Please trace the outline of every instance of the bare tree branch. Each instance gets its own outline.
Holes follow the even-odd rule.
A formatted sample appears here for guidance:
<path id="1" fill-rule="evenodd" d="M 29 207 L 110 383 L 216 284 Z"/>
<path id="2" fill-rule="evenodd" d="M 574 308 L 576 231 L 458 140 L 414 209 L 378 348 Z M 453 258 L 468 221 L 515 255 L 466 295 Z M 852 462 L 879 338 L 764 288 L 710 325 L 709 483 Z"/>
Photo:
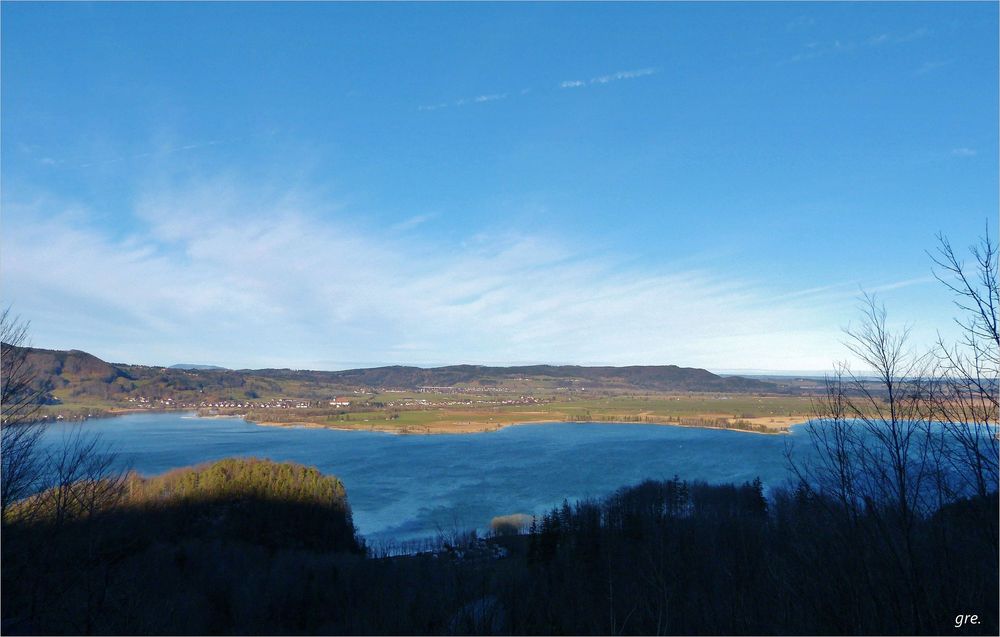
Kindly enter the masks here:
<path id="1" fill-rule="evenodd" d="M 0 466 L 0 516 L 5 515 L 10 504 L 28 495 L 37 488 L 40 465 L 37 449 L 42 430 L 40 424 L 34 418 L 39 407 L 41 392 L 35 385 L 34 372 L 28 361 L 29 345 L 28 335 L 29 323 L 13 315 L 9 307 L 0 312 Z"/>

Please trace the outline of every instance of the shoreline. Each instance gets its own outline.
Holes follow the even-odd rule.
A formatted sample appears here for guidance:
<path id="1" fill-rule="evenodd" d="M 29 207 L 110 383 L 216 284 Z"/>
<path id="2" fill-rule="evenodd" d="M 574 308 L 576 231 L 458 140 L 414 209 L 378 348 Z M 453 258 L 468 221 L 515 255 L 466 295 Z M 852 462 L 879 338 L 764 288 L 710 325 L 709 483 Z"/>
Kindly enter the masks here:
<path id="1" fill-rule="evenodd" d="M 258 426 L 313 429 L 326 429 L 340 431 L 373 432 L 401 435 L 482 434 L 497 432 L 508 427 L 525 425 L 548 424 L 631 425 L 643 425 L 675 427 L 697 429 L 709 429 L 765 435 L 787 435 L 791 433 L 790 427 L 808 422 L 809 418 L 793 423 L 767 430 L 751 429 L 736 427 L 727 427 L 715 425 L 695 425 L 672 422 L 652 421 L 634 422 L 612 421 L 581 421 L 546 419 L 540 420 L 536 419 L 504 423 L 450 423 L 437 426 L 401 427 L 397 428 L 374 426 L 344 426 L 300 421 L 296 422 L 256 421 L 242 416 L 245 421 Z M 240 416 L 206 416 L 211 418 Z"/>
<path id="2" fill-rule="evenodd" d="M 765 417 L 752 420 L 769 420 L 772 425 L 761 423 L 766 429 L 753 429 L 736 426 L 729 427 L 711 424 L 688 424 L 658 420 L 636 422 L 632 421 L 598 420 L 583 421 L 547 418 L 518 420 L 513 422 L 493 423 L 472 421 L 431 423 L 427 425 L 404 425 L 397 427 L 382 425 L 378 421 L 350 426 L 303 421 L 284 421 L 254 420 L 243 414 L 201 414 L 189 408 L 110 408 L 104 412 L 72 419 L 64 419 L 58 422 L 79 422 L 96 419 L 111 418 L 133 414 L 187 412 L 200 419 L 241 419 L 258 426 L 386 433 L 396 435 L 444 435 L 493 433 L 512 426 L 543 424 L 639 425 L 646 425 L 719 430 L 766 435 L 789 435 L 791 426 L 807 423 L 811 417 Z M 48 418 L 39 421 L 53 423 L 56 419 Z"/>

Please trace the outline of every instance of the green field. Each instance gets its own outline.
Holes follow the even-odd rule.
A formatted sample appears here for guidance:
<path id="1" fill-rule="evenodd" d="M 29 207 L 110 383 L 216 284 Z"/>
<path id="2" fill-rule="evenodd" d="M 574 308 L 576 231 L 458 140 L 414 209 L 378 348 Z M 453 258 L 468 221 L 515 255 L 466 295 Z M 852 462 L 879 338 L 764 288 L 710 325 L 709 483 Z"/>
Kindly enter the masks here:
<path id="1" fill-rule="evenodd" d="M 519 405 L 493 405 L 476 403 L 493 397 L 472 394 L 393 393 L 391 401 L 386 394 L 374 394 L 347 409 L 281 409 L 251 410 L 245 414 L 249 419 L 266 424 L 297 425 L 418 433 L 489 431 L 510 424 L 547 421 L 568 422 L 590 421 L 676 424 L 694 426 L 709 426 L 766 431 L 782 431 L 790 424 L 807 420 L 813 413 L 813 399 L 807 397 L 735 395 L 731 396 L 695 394 L 663 395 L 629 395 L 582 399 L 557 396 L 535 404 Z M 403 400 L 421 400 L 427 404 L 399 405 Z M 446 405 L 472 399 L 473 405 Z M 395 406 L 372 408 L 375 404 L 387 404 L 395 401 Z"/>

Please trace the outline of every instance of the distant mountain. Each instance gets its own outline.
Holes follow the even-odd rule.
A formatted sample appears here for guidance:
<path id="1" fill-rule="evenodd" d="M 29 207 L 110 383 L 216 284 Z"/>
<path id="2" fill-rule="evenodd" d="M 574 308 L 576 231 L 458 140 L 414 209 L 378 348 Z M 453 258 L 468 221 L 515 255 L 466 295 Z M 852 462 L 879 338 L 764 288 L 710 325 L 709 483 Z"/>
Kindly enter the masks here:
<path id="1" fill-rule="evenodd" d="M 336 371 L 317 371 L 284 369 L 232 370 L 210 365 L 180 364 L 167 368 L 106 362 L 88 353 L 76 350 L 63 351 L 28 348 L 28 363 L 36 373 L 38 388 L 62 400 L 85 402 L 89 398 L 120 403 L 134 398 L 186 400 L 238 400 L 263 396 L 316 399 L 351 390 L 392 389 L 414 390 L 427 387 L 454 388 L 487 388 L 505 386 L 513 390 L 558 389 L 562 388 L 621 391 L 680 391 L 734 393 L 788 393 L 788 387 L 762 380 L 734 376 L 722 377 L 703 369 L 669 366 L 590 367 L 569 365 L 541 365 L 502 367 L 471 365 L 457 365 L 434 368 L 394 366 Z"/>
<path id="2" fill-rule="evenodd" d="M 554 381 L 594 388 L 604 387 L 609 388 L 666 391 L 780 392 L 777 384 L 740 377 L 721 377 L 701 368 L 686 368 L 673 365 L 659 366 L 598 367 L 537 365 L 529 366 L 499 367 L 472 365 L 456 365 L 433 368 L 394 366 L 358 369 L 330 372 L 281 369 L 256 370 L 250 373 L 266 378 L 305 381 L 321 381 L 346 386 L 415 389 L 422 387 L 447 387 L 475 385 L 489 386 L 517 380 Z"/>

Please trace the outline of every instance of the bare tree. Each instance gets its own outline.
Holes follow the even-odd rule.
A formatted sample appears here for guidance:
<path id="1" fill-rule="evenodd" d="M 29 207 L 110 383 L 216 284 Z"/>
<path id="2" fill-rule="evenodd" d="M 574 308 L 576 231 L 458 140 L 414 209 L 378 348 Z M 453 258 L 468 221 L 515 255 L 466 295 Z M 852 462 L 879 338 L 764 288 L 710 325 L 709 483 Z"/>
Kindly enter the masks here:
<path id="1" fill-rule="evenodd" d="M 828 519 L 847 547 L 864 543 L 891 564 L 903 589 L 892 597 L 891 612 L 900 620 L 908 620 L 918 627 L 926 617 L 928 563 L 922 559 L 916 529 L 949 502 L 975 495 L 987 502 L 996 496 L 998 480 L 998 421 L 1000 378 L 998 247 L 988 235 L 970 249 L 975 264 L 967 267 L 944 236 L 938 235 L 938 251 L 932 255 L 938 279 L 955 294 L 959 316 L 955 319 L 961 329 L 959 341 L 949 344 L 940 335 L 934 350 L 922 354 L 910 349 L 908 330 L 890 328 L 885 309 L 873 295 L 863 295 L 860 322 L 846 329 L 845 345 L 865 369 L 856 372 L 844 363 L 827 379 L 825 396 L 815 404 L 819 423 L 807 429 L 814 453 L 808 458 L 788 459 L 804 488 L 822 495 L 816 501 L 830 513 Z M 970 506 L 981 518 L 986 540 L 996 553 L 997 520 L 990 507 Z M 865 573 L 870 585 L 879 580 L 874 573 Z"/>
<path id="2" fill-rule="evenodd" d="M 897 621 L 921 625 L 926 608 L 926 594 L 916 538 L 918 523 L 938 507 L 934 486 L 940 473 L 940 437 L 935 436 L 924 406 L 928 356 L 917 353 L 910 347 L 908 328 L 892 329 L 885 309 L 874 295 L 865 294 L 862 298 L 860 322 L 845 329 L 845 345 L 864 368 L 856 370 L 841 362 L 833 376 L 827 378 L 825 396 L 815 405 L 819 421 L 807 429 L 814 452 L 804 460 L 788 458 L 804 489 L 820 493 L 817 502 L 826 508 L 830 522 L 846 547 L 865 546 L 880 553 L 895 570 L 895 579 L 903 588 L 892 599 L 891 612 Z M 869 585 L 876 580 L 874 572 L 864 572 Z"/>
<path id="3" fill-rule="evenodd" d="M 827 424 L 809 431 L 819 455 L 809 466 L 796 466 L 802 480 L 820 487 L 849 509 L 864 503 L 891 504 L 901 524 L 911 525 L 915 516 L 926 514 L 952 499 L 973 495 L 986 499 L 996 494 L 998 483 L 998 419 L 1000 415 L 1000 280 L 998 276 L 998 248 L 988 232 L 970 250 L 974 264 L 966 265 L 945 236 L 939 234 L 937 251 L 930 255 L 936 267 L 935 275 L 955 296 L 960 338 L 949 344 L 940 334 L 932 352 L 920 356 L 907 349 L 908 330 L 890 331 L 884 309 L 873 296 L 864 295 L 861 324 L 847 330 L 846 347 L 870 370 L 871 378 L 855 375 L 844 365 L 827 382 L 827 393 L 816 414 Z M 994 536 L 997 522 L 991 515 L 987 524 Z"/>
<path id="4" fill-rule="evenodd" d="M 35 418 L 40 404 L 41 392 L 35 383 L 35 374 L 28 360 L 29 346 L 28 332 L 29 324 L 17 316 L 13 316 L 9 307 L 0 312 L 0 460 L 0 515 L 6 515 L 9 505 L 29 494 L 35 489 L 40 475 L 41 461 L 38 452 L 38 442 L 43 430 Z"/>
<path id="5" fill-rule="evenodd" d="M 858 326 L 846 330 L 848 338 L 845 345 L 873 375 L 873 382 L 850 373 L 850 386 L 857 398 L 848 399 L 845 404 L 850 415 L 864 430 L 866 442 L 859 450 L 866 497 L 874 501 L 891 505 L 904 528 L 911 527 L 915 516 L 928 511 L 925 482 L 936 469 L 931 461 L 935 439 L 931 434 L 923 403 L 926 392 L 927 356 L 914 353 L 909 347 L 909 329 L 894 331 L 888 326 L 886 311 L 873 294 L 863 296 L 862 320 Z"/>
<path id="6" fill-rule="evenodd" d="M 127 473 L 114 469 L 118 457 L 98 436 L 85 434 L 78 428 L 64 433 L 60 444 L 54 446 L 45 454 L 42 466 L 44 473 L 39 482 L 46 487 L 36 495 L 24 501 L 25 511 L 19 511 L 19 517 L 41 517 L 53 526 L 58 527 L 69 521 L 90 518 L 108 512 L 124 498 Z"/>
<path id="7" fill-rule="evenodd" d="M 834 375 L 827 379 L 825 396 L 817 405 L 817 415 L 823 425 L 810 428 L 809 434 L 818 454 L 810 465 L 797 467 L 799 474 L 849 510 L 893 512 L 893 520 L 905 529 L 911 526 L 916 516 L 928 512 L 931 507 L 927 486 L 937 470 L 935 448 L 939 443 L 932 433 L 924 402 L 927 391 L 928 357 L 914 352 L 909 346 L 909 329 L 893 330 L 889 326 L 885 309 L 874 295 L 866 294 L 862 297 L 861 322 L 846 329 L 845 345 L 866 369 L 855 371 L 846 363 L 839 364 Z"/>
<path id="8" fill-rule="evenodd" d="M 28 323 L 12 315 L 9 308 L 0 313 L 0 334 L 2 338 L 2 386 L 0 390 L 0 452 L 2 460 L 2 519 L 6 528 L 8 523 L 43 522 L 29 533 L 20 535 L 18 549 L 27 555 L 31 566 L 20 583 L 27 595 L 27 621 L 34 626 L 43 614 L 51 611 L 52 601 L 62 599 L 73 582 L 83 582 L 76 593 L 84 595 L 86 602 L 83 625 L 77 629 L 81 633 L 92 634 L 94 622 L 104 611 L 111 571 L 122 556 L 108 555 L 107 538 L 116 531 L 102 516 L 113 512 L 126 495 L 126 474 L 115 469 L 117 457 L 96 436 L 85 434 L 78 426 L 64 431 L 61 444 L 41 445 L 41 436 L 46 425 L 37 414 L 44 392 L 29 359 Z M 46 552 L 51 547 L 65 544 L 69 534 L 77 549 L 71 567 L 48 559 Z M 53 580 L 53 572 L 61 575 Z"/>
<path id="9" fill-rule="evenodd" d="M 802 484 L 820 488 L 846 513 L 855 519 L 862 503 L 857 484 L 858 479 L 859 463 L 854 456 L 861 443 L 858 434 L 851 421 L 845 377 L 848 373 L 847 364 L 838 363 L 832 376 L 826 378 L 824 395 L 814 403 L 813 409 L 822 426 L 813 426 L 806 429 L 812 447 L 820 451 L 810 463 L 799 463 L 791 456 L 791 447 L 786 448 L 786 458 Z"/>
<path id="10" fill-rule="evenodd" d="M 6 520 L 13 503 L 22 502 L 18 507 L 18 517 L 22 519 L 41 513 L 57 523 L 72 517 L 87 516 L 113 505 L 120 498 L 124 474 L 114 469 L 117 457 L 96 436 L 83 434 L 80 430 L 68 432 L 61 443 L 46 451 L 39 445 L 45 424 L 37 417 L 44 393 L 29 359 L 29 324 L 6 308 L 0 315 L 0 335 L 2 339 L 2 376 L 0 384 L 0 452 L 2 456 L 2 492 L 2 517 Z"/>
<path id="11" fill-rule="evenodd" d="M 998 310 L 1000 306 L 1000 282 L 998 278 L 998 247 L 991 238 L 988 229 L 977 245 L 969 247 L 974 263 L 970 266 L 960 259 L 948 239 L 939 233 L 937 250 L 931 257 L 937 267 L 935 275 L 955 296 L 955 304 L 961 314 L 955 320 L 961 330 L 958 342 L 948 343 L 940 334 L 934 352 L 936 359 L 936 375 L 930 402 L 934 417 L 942 422 L 955 442 L 947 448 L 947 457 L 964 489 L 984 498 L 996 492 L 998 484 L 998 450 L 997 430 L 1000 405 L 1000 333 L 998 329 Z"/>

